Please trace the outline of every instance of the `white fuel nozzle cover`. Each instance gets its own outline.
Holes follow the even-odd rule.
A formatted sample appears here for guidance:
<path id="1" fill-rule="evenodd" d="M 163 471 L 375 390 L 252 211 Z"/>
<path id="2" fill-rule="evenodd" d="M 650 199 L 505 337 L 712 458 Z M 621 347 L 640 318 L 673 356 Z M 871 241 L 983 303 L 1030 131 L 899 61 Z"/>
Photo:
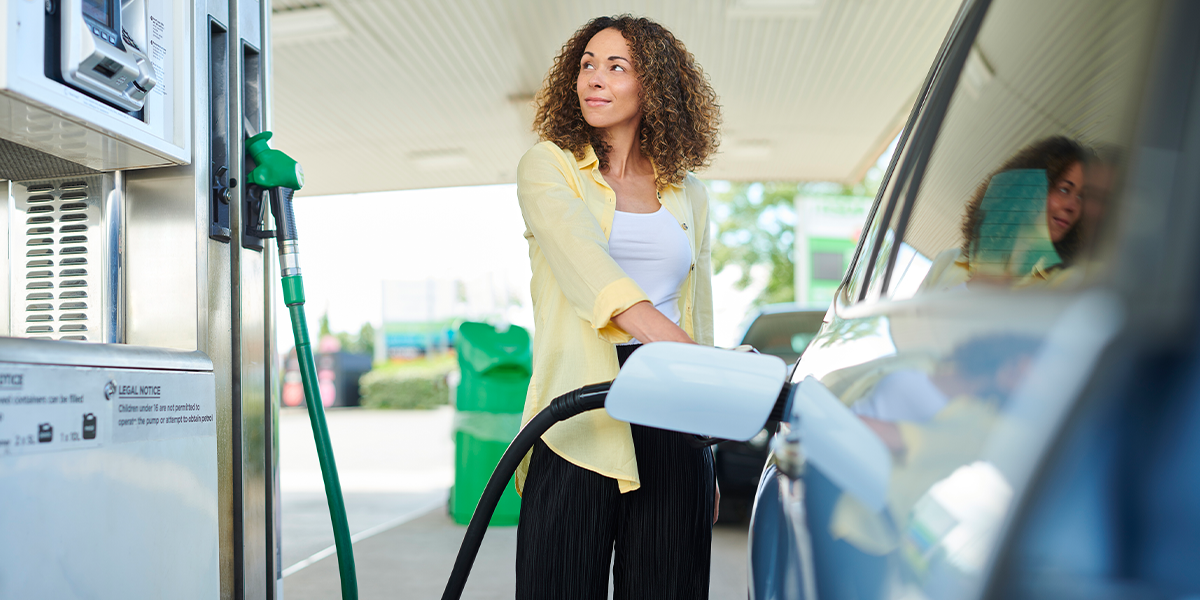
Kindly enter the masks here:
<path id="1" fill-rule="evenodd" d="M 618 420 L 646 426 L 731 440 L 749 440 L 763 428 L 785 382 L 787 368 L 783 360 L 775 356 L 738 352 L 691 344 L 658 342 L 645 345 L 632 354 L 623 367 L 608 392 L 605 404 L 608 414 Z"/>

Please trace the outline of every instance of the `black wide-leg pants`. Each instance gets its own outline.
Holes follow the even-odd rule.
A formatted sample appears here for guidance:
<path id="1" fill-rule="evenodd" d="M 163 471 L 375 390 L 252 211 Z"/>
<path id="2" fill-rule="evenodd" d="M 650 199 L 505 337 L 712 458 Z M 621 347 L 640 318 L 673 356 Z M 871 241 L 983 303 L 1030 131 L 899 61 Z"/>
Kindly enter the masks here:
<path id="1" fill-rule="evenodd" d="M 709 588 L 714 490 L 714 475 L 711 449 L 694 447 L 688 435 L 634 425 L 632 429 L 641 485 L 640 489 L 620 495 L 617 481 L 567 462 L 539 440 L 535 446 L 523 491 L 518 531 L 516 573 L 518 600 L 606 600 L 610 558 L 616 557 L 612 566 L 615 600 L 707 600 Z"/>

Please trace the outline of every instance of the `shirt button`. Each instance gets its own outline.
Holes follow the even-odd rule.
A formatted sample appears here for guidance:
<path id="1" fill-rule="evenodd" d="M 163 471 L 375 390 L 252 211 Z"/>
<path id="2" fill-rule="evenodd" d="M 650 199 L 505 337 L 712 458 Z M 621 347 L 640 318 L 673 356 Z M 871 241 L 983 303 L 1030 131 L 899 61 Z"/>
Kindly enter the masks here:
<path id="1" fill-rule="evenodd" d="M 681 225 L 683 230 L 688 230 L 688 227 L 686 223 L 682 223 Z"/>
<path id="2" fill-rule="evenodd" d="M 695 267 L 695 266 L 693 263 L 690 268 L 690 270 L 694 271 Z"/>

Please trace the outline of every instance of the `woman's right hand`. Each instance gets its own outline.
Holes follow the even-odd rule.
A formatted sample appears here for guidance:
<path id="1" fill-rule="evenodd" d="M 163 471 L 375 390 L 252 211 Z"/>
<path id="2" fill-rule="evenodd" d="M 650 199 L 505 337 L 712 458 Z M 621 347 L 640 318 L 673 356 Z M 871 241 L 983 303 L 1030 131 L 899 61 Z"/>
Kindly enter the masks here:
<path id="1" fill-rule="evenodd" d="M 685 343 L 695 343 L 684 330 L 665 316 L 648 301 L 643 301 L 635 304 L 612 318 L 616 325 L 642 343 L 647 343 L 661 341 L 669 341 Z"/>

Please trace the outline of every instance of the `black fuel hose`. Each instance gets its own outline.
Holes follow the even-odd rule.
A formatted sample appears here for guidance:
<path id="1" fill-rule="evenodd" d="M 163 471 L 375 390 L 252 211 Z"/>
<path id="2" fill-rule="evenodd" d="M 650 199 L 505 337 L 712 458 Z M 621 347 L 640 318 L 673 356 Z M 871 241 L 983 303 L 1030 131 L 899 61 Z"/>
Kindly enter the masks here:
<path id="1" fill-rule="evenodd" d="M 473 514 L 441 600 L 458 600 L 461 596 L 493 513 L 516 468 L 536 442 L 552 425 L 587 411 L 603 408 L 611 382 L 607 382 L 583 387 L 558 397 L 526 424 L 507 448 L 488 482 Z M 791 384 L 784 383 L 767 421 L 780 421 L 790 400 Z"/>
<path id="2" fill-rule="evenodd" d="M 581 387 L 556 398 L 524 426 L 506 450 L 489 480 L 473 514 L 449 579 L 441 600 L 455 600 L 460 598 L 493 513 L 516 468 L 536 442 L 554 424 L 587 411 L 603 408 L 611 382 Z"/>

